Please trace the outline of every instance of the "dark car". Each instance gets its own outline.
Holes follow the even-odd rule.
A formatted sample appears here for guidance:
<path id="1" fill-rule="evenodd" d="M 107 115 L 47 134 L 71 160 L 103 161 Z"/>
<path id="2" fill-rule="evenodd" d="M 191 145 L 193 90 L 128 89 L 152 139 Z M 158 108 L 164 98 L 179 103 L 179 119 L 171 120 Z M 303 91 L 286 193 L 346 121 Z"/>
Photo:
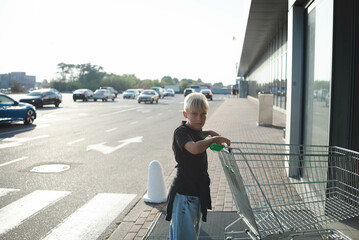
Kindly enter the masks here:
<path id="1" fill-rule="evenodd" d="M 152 103 L 154 102 L 158 103 L 159 96 L 155 90 L 144 90 L 138 97 L 138 103 L 145 102 L 145 103 L 148 102 Z"/>
<path id="2" fill-rule="evenodd" d="M 85 101 L 89 101 L 88 100 L 93 98 L 93 91 L 88 89 L 78 89 L 73 92 L 73 100 L 76 101 L 78 99 Z"/>
<path id="3" fill-rule="evenodd" d="M 29 103 L 39 108 L 43 107 L 43 105 L 47 105 L 54 104 L 57 108 L 62 101 L 62 97 L 57 90 L 51 89 L 39 89 L 41 90 L 36 90 L 32 91 L 26 96 L 20 99 L 20 102 L 24 102 Z"/>
<path id="4" fill-rule="evenodd" d="M 206 98 L 211 100 L 212 102 L 213 98 L 213 95 L 210 89 L 203 89 L 199 92 L 206 96 Z"/>
<path id="5" fill-rule="evenodd" d="M 35 107 L 30 104 L 24 103 L 20 103 L 16 101 L 8 96 L 4 94 L 0 94 L 0 124 L 3 123 L 8 123 L 12 122 L 23 121 L 25 125 L 26 124 L 32 124 L 34 120 L 35 120 L 37 115 L 36 112 Z"/>
<path id="6" fill-rule="evenodd" d="M 185 97 L 189 94 L 194 92 L 196 91 L 192 88 L 186 88 L 184 91 L 184 97 Z"/>

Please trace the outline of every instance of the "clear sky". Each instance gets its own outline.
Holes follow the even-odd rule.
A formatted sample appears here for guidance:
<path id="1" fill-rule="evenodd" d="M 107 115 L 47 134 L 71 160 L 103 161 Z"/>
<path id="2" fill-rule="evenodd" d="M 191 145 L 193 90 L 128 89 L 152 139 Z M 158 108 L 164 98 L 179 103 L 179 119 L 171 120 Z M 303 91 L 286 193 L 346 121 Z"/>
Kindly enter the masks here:
<path id="1" fill-rule="evenodd" d="M 236 64 L 240 59 L 241 52 L 250 3 L 250 0 L 0 0 L 0 74 L 19 71 L 24 72 L 28 75 L 35 75 L 39 83 L 45 79 L 50 80 L 56 78 L 57 64 L 61 62 L 75 64 L 89 63 L 102 66 L 107 73 L 121 74 L 134 74 L 141 79 L 160 79 L 164 76 L 195 79 L 201 78 L 203 82 L 215 83 L 220 81 L 225 85 L 234 84 L 236 77 Z"/>

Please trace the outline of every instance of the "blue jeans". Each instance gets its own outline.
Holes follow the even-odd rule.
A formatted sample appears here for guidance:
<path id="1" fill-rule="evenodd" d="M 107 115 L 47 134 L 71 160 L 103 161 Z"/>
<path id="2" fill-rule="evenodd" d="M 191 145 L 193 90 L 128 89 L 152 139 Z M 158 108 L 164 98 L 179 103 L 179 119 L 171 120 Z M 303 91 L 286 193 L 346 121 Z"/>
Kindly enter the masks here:
<path id="1" fill-rule="evenodd" d="M 199 235 L 201 215 L 200 202 L 199 198 L 194 196 L 190 196 L 182 195 L 177 193 L 174 199 L 172 213 L 172 219 L 170 225 L 170 240 L 197 240 Z"/>

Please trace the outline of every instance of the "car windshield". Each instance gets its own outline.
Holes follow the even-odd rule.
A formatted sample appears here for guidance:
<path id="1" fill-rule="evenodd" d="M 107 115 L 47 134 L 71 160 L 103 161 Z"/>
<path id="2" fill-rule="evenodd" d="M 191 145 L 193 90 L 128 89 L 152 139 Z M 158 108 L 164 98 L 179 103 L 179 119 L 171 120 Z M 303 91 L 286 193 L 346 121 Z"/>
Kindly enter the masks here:
<path id="1" fill-rule="evenodd" d="M 32 96 L 42 96 L 43 94 L 43 93 L 38 91 L 35 91 L 31 92 L 27 95 Z"/>
<path id="2" fill-rule="evenodd" d="M 96 90 L 95 94 L 96 93 L 102 93 L 107 91 L 104 90 Z"/>
<path id="3" fill-rule="evenodd" d="M 126 93 L 134 93 L 136 91 L 132 90 L 127 90 Z"/>
<path id="4" fill-rule="evenodd" d="M 148 95 L 154 95 L 154 92 L 152 91 L 143 91 L 143 94 Z"/>
<path id="5" fill-rule="evenodd" d="M 87 91 L 85 90 L 77 90 L 73 93 L 85 93 Z"/>

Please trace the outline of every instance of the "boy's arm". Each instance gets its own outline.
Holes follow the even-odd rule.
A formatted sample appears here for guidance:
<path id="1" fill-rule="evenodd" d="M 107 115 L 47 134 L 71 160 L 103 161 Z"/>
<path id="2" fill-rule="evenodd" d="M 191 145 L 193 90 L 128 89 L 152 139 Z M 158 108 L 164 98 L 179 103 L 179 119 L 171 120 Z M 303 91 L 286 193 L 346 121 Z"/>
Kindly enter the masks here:
<path id="1" fill-rule="evenodd" d="M 185 149 L 192 154 L 199 154 L 205 151 L 212 143 L 221 144 L 227 144 L 229 147 L 230 143 L 230 140 L 224 137 L 220 136 L 215 136 L 213 137 L 204 139 L 196 142 L 192 141 L 187 142 L 184 146 Z"/>

